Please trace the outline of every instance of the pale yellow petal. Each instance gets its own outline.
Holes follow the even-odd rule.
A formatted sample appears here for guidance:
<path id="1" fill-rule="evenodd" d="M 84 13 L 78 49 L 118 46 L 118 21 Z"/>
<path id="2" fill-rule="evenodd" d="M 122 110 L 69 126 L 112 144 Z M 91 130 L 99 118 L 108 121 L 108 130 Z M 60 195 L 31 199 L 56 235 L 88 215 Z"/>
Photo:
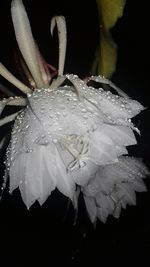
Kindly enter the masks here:
<path id="1" fill-rule="evenodd" d="M 107 30 L 113 27 L 115 24 L 118 18 L 120 18 L 122 16 L 126 0 L 96 0 L 97 2 L 98 10 L 100 18 L 102 24 L 105 28 Z"/>
<path id="2" fill-rule="evenodd" d="M 93 72 L 96 72 L 96 74 L 105 75 L 103 76 L 109 77 L 112 75 L 115 70 L 116 66 L 117 56 L 117 46 L 113 40 L 111 36 L 109 31 L 115 24 L 118 18 L 120 18 L 123 14 L 123 12 L 126 0 L 96 0 L 97 2 L 98 11 L 99 15 L 100 31 L 100 42 L 93 65 Z"/>
<path id="3" fill-rule="evenodd" d="M 115 43 L 112 39 L 110 35 L 107 34 L 107 35 L 102 32 L 101 34 L 101 38 L 98 55 L 98 74 L 104 75 L 106 77 L 110 77 L 115 70 L 117 57 L 117 47 Z"/>

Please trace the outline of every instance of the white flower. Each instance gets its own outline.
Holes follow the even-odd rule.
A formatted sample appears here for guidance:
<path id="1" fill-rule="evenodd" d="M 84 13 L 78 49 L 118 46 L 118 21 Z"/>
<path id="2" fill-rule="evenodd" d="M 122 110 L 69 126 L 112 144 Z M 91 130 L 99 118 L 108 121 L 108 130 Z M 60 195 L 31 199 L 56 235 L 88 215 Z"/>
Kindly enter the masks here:
<path id="1" fill-rule="evenodd" d="M 121 207 L 125 209 L 127 205 L 136 205 L 136 196 L 135 192 L 142 192 L 146 191 L 146 187 L 142 179 L 149 174 L 148 170 L 145 166 L 140 159 L 135 158 L 131 157 L 126 157 L 120 156 L 118 163 L 111 164 L 106 166 L 100 166 L 94 178 L 90 180 L 88 184 L 83 188 L 83 192 L 86 206 L 90 219 L 94 223 L 98 217 L 98 219 L 105 223 L 108 216 L 112 215 L 117 218 L 119 217 L 121 211 Z"/>
<path id="2" fill-rule="evenodd" d="M 21 0 L 13 0 L 11 10 L 17 41 L 27 66 L 31 73 L 30 79 L 35 88 L 32 90 L 18 80 L 0 63 L 0 74 L 12 83 L 24 93 L 28 96 L 25 97 L 12 97 L 5 99 L 0 102 L 0 112 L 8 105 L 19 105 L 25 107 L 20 111 L 1 119 L 0 126 L 13 120 L 15 121 L 6 155 L 6 169 L 3 187 L 5 189 L 7 176 L 9 179 L 10 192 L 19 187 L 23 201 L 28 208 L 37 200 L 42 205 L 51 193 L 56 188 L 67 197 L 71 199 L 75 208 L 77 208 L 78 188 L 82 189 L 91 221 L 94 222 L 97 217 L 103 221 L 118 208 L 126 207 L 126 204 L 134 204 L 135 195 L 134 191 L 145 191 L 145 187 L 139 178 L 148 174 L 147 170 L 141 162 L 122 156 L 128 154 L 127 146 L 136 144 L 136 139 L 133 130 L 140 131 L 131 123 L 131 118 L 138 114 L 144 107 L 138 102 L 131 99 L 111 82 L 101 76 L 95 77 L 90 77 L 89 80 L 101 83 L 105 83 L 117 91 L 119 95 L 114 95 L 109 91 L 105 91 L 101 88 L 96 89 L 73 74 L 63 74 L 66 48 L 66 34 L 65 19 L 61 17 L 52 18 L 51 33 L 57 24 L 60 45 L 59 46 L 59 56 L 58 77 L 53 79 L 42 60 L 40 53 L 34 41 L 27 15 Z M 96 201 L 100 202 L 101 209 L 95 205 Z M 131 176 L 136 180 L 130 179 L 130 174 L 129 167 L 131 170 Z M 66 81 L 70 82 L 70 86 L 66 85 Z M 0 149 L 3 144 L 3 139 L 0 145 Z M 138 168 L 141 174 L 137 173 Z"/>
<path id="3" fill-rule="evenodd" d="M 26 108 L 18 114 L 13 128 L 10 146 L 7 152 L 7 162 L 6 164 L 9 168 L 8 172 L 10 177 L 10 193 L 19 186 L 24 203 L 29 207 L 37 200 L 42 204 L 48 196 L 56 187 L 66 196 L 73 200 L 75 195 L 76 184 L 83 186 L 89 181 L 92 175 L 96 175 L 98 167 L 112 163 L 118 162 L 118 157 L 123 154 L 127 154 L 126 146 L 136 144 L 136 140 L 133 131 L 127 126 L 118 125 L 115 112 L 124 102 L 124 110 L 120 114 L 119 118 L 125 119 L 134 114 L 134 109 L 131 109 L 133 100 L 125 101 L 123 97 L 117 97 L 107 93 L 102 89 L 96 90 L 85 85 L 83 90 L 84 94 L 81 101 L 73 87 L 61 87 L 56 90 L 43 89 L 34 91 L 33 93 L 28 95 L 28 103 Z M 110 111 L 105 113 L 106 105 L 102 104 L 105 100 L 114 106 Z M 110 125 L 110 114 L 114 121 Z M 75 81 L 80 79 L 74 76 Z M 112 102 L 113 98 L 116 101 Z M 139 109 L 141 108 L 139 103 Z"/>

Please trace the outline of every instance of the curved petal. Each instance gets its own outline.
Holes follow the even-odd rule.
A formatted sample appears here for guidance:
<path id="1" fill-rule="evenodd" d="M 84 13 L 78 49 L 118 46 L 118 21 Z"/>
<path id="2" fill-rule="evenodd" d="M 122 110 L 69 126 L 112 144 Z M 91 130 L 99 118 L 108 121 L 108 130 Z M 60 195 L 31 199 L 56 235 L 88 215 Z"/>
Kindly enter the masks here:
<path id="1" fill-rule="evenodd" d="M 32 34 L 30 25 L 22 0 L 13 0 L 11 4 L 11 11 L 13 23 L 17 41 L 21 52 L 26 63 L 35 81 L 38 88 L 40 88 L 44 87 L 44 84 L 38 62 L 36 47 Z"/>
<path id="2" fill-rule="evenodd" d="M 59 58 L 58 71 L 58 75 L 62 75 L 64 70 L 65 59 L 66 55 L 66 49 L 67 41 L 66 37 L 67 33 L 66 26 L 65 18 L 62 16 L 56 16 L 52 18 L 51 22 L 51 26 L 50 31 L 51 29 L 51 34 L 53 34 L 54 27 L 57 25 L 58 31 L 59 47 Z"/>

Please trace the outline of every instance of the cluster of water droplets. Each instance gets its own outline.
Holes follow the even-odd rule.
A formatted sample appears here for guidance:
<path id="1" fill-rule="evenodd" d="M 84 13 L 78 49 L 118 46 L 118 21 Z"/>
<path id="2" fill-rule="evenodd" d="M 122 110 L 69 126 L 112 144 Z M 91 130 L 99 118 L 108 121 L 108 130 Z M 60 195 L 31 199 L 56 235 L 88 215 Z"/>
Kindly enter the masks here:
<path id="1" fill-rule="evenodd" d="M 9 155 L 9 161 L 13 162 L 14 158 L 20 153 L 24 152 L 28 153 L 33 152 L 37 145 L 47 145 L 51 142 L 56 143 L 61 140 L 63 141 L 70 136 L 74 135 L 82 137 L 91 133 L 105 123 L 112 124 L 133 126 L 132 125 L 130 118 L 137 114 L 143 107 L 138 102 L 115 95 L 109 91 L 105 91 L 101 88 L 97 89 L 87 85 L 75 75 L 67 75 L 66 77 L 76 86 L 66 86 L 50 89 L 35 89 L 32 94 L 28 94 L 27 97 L 28 102 L 27 107 L 18 114 L 13 128 L 11 142 L 11 153 L 7 152 Z"/>
<path id="2" fill-rule="evenodd" d="M 67 85 L 58 87 L 35 89 L 31 94 L 27 94 L 27 106 L 19 112 L 16 118 L 11 135 L 11 140 L 6 155 L 6 174 L 15 177 L 16 161 L 20 156 L 26 158 L 27 154 L 32 153 L 32 157 L 36 156 L 40 146 L 48 146 L 51 152 L 57 150 L 60 157 L 66 169 L 66 175 L 70 172 L 75 182 L 80 185 L 85 184 L 90 178 L 95 176 L 98 169 L 98 164 L 109 164 L 112 162 L 117 162 L 117 155 L 127 152 L 122 141 L 120 153 L 112 137 L 108 134 L 109 128 L 107 130 L 108 125 L 117 126 L 127 126 L 133 129 L 131 118 L 137 114 L 144 108 L 136 101 L 113 94 L 109 91 L 106 91 L 101 88 L 96 89 L 88 85 L 76 76 L 71 74 L 64 76 L 72 83 L 72 87 Z M 131 144 L 135 143 L 134 137 L 131 137 Z M 111 152 L 109 156 L 108 150 L 110 146 Z M 127 146 L 129 141 L 127 132 Z M 20 184 L 24 181 L 20 178 Z M 123 129 L 120 129 L 122 135 Z M 98 147 L 99 145 L 103 148 Z"/>

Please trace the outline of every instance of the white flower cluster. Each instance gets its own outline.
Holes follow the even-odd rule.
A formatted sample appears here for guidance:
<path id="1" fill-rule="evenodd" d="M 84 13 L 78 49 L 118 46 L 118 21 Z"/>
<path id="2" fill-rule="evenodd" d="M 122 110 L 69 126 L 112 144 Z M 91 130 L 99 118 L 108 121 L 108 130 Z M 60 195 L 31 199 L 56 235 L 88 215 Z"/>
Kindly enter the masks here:
<path id="1" fill-rule="evenodd" d="M 57 90 L 41 89 L 36 90 L 27 96 L 28 102 L 27 106 L 24 110 L 20 112 L 16 118 L 12 133 L 11 141 L 7 153 L 7 162 L 6 164 L 10 178 L 10 192 L 19 187 L 24 202 L 29 208 L 37 199 L 41 205 L 56 187 L 66 196 L 76 203 L 76 185 L 81 186 L 85 198 L 87 209 L 93 222 L 96 218 L 95 209 L 99 210 L 98 217 L 104 222 L 110 213 L 119 215 L 120 208 L 126 206 L 126 204 L 135 204 L 135 191 L 145 191 L 145 187 L 142 179 L 147 173 L 147 169 L 140 161 L 120 156 L 128 154 L 126 147 L 130 145 L 136 145 L 136 140 L 132 129 L 133 125 L 129 119 L 141 111 L 144 108 L 136 101 L 112 94 L 110 91 L 106 92 L 102 88 L 96 89 L 88 86 L 76 76 L 71 76 L 71 79 L 78 82 L 78 90 L 80 97 L 73 86 L 66 86 L 57 88 Z M 96 205 L 96 201 L 100 204 L 101 208 Z"/>
<path id="2" fill-rule="evenodd" d="M 135 192 L 142 192 L 146 191 L 146 186 L 142 180 L 147 174 L 148 176 L 148 171 L 140 159 L 135 158 L 126 156 L 122 156 L 118 158 L 118 163 L 110 164 L 106 166 L 100 166 L 94 178 L 90 180 L 86 187 L 83 188 L 83 192 L 86 205 L 91 221 L 94 223 L 98 217 L 105 224 L 108 215 L 112 215 L 116 218 L 119 218 L 121 210 L 121 207 L 125 209 L 127 205 L 136 205 L 136 196 Z"/>
<path id="3" fill-rule="evenodd" d="M 32 91 L 15 78 L 8 72 L 1 63 L 0 68 L 1 74 L 24 92 L 27 93 L 27 98 L 12 97 L 5 99 L 0 102 L 0 111 L 2 112 L 6 105 L 16 105 L 25 106 L 21 111 L 0 120 L 0 125 L 15 120 L 11 136 L 11 140 L 6 153 L 6 168 L 5 179 L 9 177 L 10 192 L 19 187 L 23 201 L 28 208 L 37 200 L 41 206 L 56 187 L 63 194 L 71 199 L 75 208 L 77 208 L 78 196 L 77 187 L 80 189 L 84 197 L 86 206 L 90 219 L 94 223 L 98 217 L 103 223 L 111 213 L 114 217 L 119 217 L 121 208 L 126 208 L 127 204 L 135 205 L 136 201 L 135 191 L 141 192 L 146 191 L 146 187 L 142 179 L 149 173 L 142 161 L 128 156 L 127 146 L 135 145 L 137 142 L 133 131 L 139 131 L 130 120 L 145 108 L 138 102 L 129 98 L 119 89 L 109 81 L 103 77 L 90 77 L 86 83 L 75 75 L 71 74 L 63 75 L 62 71 L 64 63 L 61 57 L 61 50 L 60 55 L 58 75 L 58 79 L 53 79 L 51 84 L 47 84 L 48 78 L 43 80 L 42 72 L 40 80 L 35 67 L 34 71 L 27 58 L 26 62 L 34 78 L 37 87 Z M 30 31 L 29 25 L 25 11 L 21 0 L 12 0 L 12 14 L 16 32 L 17 37 L 19 28 L 18 19 L 21 25 L 26 24 L 26 30 Z M 118 95 L 113 94 L 109 91 L 105 91 L 101 87 L 97 89 L 89 85 L 89 81 L 108 84 L 120 94 Z M 60 18 L 56 17 L 52 25 L 54 29 L 55 23 L 62 31 L 64 24 L 64 18 Z M 65 38 L 59 37 L 60 41 L 65 44 Z M 68 79 L 71 84 L 62 86 Z M 18 41 L 21 47 L 24 46 L 23 42 Z M 31 32 L 27 39 L 32 40 Z M 23 56 L 27 48 L 23 47 L 23 52 Z M 37 85 L 42 83 L 42 87 Z"/>

